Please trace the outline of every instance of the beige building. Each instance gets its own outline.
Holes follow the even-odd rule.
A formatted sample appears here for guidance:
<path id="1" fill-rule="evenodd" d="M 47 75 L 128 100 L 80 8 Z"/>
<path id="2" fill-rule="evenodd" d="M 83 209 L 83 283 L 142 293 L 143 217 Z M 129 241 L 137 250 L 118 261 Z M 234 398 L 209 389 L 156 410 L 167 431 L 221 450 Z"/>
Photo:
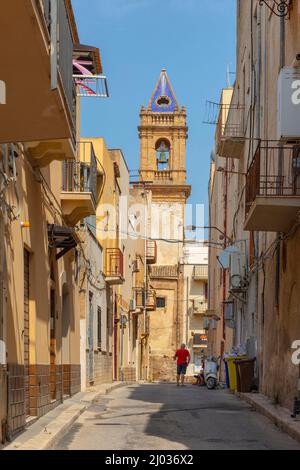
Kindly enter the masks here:
<path id="1" fill-rule="evenodd" d="M 272 7 L 271 2 L 238 2 L 237 17 L 237 74 L 226 122 L 220 132 L 216 134 L 216 155 L 212 164 L 211 195 L 211 225 L 222 219 L 223 208 L 215 192 L 224 192 L 227 203 L 227 225 L 225 233 L 231 240 L 226 239 L 225 245 L 232 245 L 233 253 L 222 253 L 223 268 L 219 285 L 214 284 L 214 274 L 210 271 L 209 303 L 218 315 L 218 289 L 224 289 L 226 303 L 221 311 L 221 320 L 232 329 L 232 342 L 226 342 L 226 349 L 242 346 L 249 355 L 257 357 L 257 378 L 260 390 L 275 401 L 291 409 L 296 395 L 299 369 L 292 361 L 292 343 L 299 338 L 299 287 L 298 251 L 299 175 L 299 106 L 296 97 L 300 63 L 297 59 L 299 38 L 299 1 L 285 2 L 283 13 Z M 217 182 L 216 176 L 219 166 L 223 168 L 221 179 Z M 210 251 L 211 267 L 215 265 L 213 247 Z M 218 341 L 225 339 L 219 334 L 215 347 L 219 348 Z"/>
<path id="2" fill-rule="evenodd" d="M 183 335 L 182 342 L 186 344 L 190 352 L 191 356 L 190 364 L 187 371 L 187 376 L 192 378 L 200 372 L 201 360 L 207 353 L 208 340 L 204 322 L 204 318 L 208 308 L 208 248 L 199 240 L 185 240 L 183 257 L 184 275 L 184 296 L 182 300 L 184 305 L 185 313 L 183 320 Z"/>
<path id="3" fill-rule="evenodd" d="M 5 2 L 0 21 L 0 41 L 7 46 L 2 49 L 3 70 L 0 74 L 6 85 L 6 103 L 0 109 L 1 119 L 0 141 L 1 191 L 0 226 L 1 233 L 0 336 L 0 394 L 1 400 L 0 421 L 1 441 L 11 437 L 24 428 L 27 422 L 46 413 L 80 390 L 80 323 L 78 298 L 79 294 L 79 257 L 85 263 L 78 224 L 82 219 L 95 213 L 95 195 L 97 191 L 97 181 L 93 172 L 94 162 L 86 159 L 77 143 L 79 139 L 79 99 L 81 84 L 73 78 L 75 61 L 88 57 L 92 65 L 87 72 L 92 77 L 102 72 L 98 49 L 80 45 L 71 3 L 69 0 L 57 2 L 58 9 L 53 8 L 55 2 L 35 0 Z M 19 80 L 20 66 L 24 74 L 23 81 Z M 50 42 L 56 44 L 50 57 Z"/>

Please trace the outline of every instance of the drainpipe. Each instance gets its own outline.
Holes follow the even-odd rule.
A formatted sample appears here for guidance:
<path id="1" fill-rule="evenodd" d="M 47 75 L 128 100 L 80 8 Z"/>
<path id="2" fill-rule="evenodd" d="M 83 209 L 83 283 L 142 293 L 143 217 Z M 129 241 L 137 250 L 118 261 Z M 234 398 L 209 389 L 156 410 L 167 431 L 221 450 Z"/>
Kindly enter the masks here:
<path id="1" fill-rule="evenodd" d="M 147 374 L 148 368 L 146 362 L 146 345 L 148 345 L 147 335 L 147 308 L 148 290 L 147 267 L 147 234 L 148 218 L 147 201 L 148 203 L 147 195 L 147 191 L 145 187 L 144 192 L 145 203 L 144 226 L 145 239 L 144 242 L 144 307 L 143 312 L 144 332 L 145 336 L 144 337 L 144 346 L 142 350 L 144 357 L 143 365 L 144 363 L 143 378 L 145 380 L 147 380 Z"/>
<path id="2" fill-rule="evenodd" d="M 275 284 L 276 306 L 279 307 L 280 291 L 280 278 L 281 256 L 280 257 L 281 249 L 281 243 L 278 243 L 276 250 L 276 257 Z M 280 71 L 284 67 L 285 63 L 285 17 L 280 17 L 280 61 L 279 59 L 280 65 Z M 278 166 L 277 173 L 280 178 L 283 174 L 283 163 L 284 151 L 280 147 L 278 155 Z M 277 237 L 281 236 L 281 232 L 277 232 Z M 276 190 L 280 195 L 280 187 Z"/>
<path id="3" fill-rule="evenodd" d="M 186 288 L 187 288 L 186 294 L 187 298 L 186 303 L 187 301 L 186 310 L 186 341 L 185 341 L 187 346 L 188 345 L 189 329 L 189 276 L 187 276 L 187 284 Z"/>
<path id="4" fill-rule="evenodd" d="M 256 111 L 256 138 L 261 140 L 261 81 L 262 59 L 262 38 L 261 15 L 261 5 L 257 4 L 257 52 L 258 58 L 257 62 L 256 85 L 256 98 L 257 102 Z M 258 269 L 256 269 L 255 276 L 256 300 L 256 312 L 258 312 L 259 306 L 259 294 L 258 296 L 259 288 L 259 276 Z M 255 251 L 254 255 L 256 260 L 259 255 L 259 244 L 260 246 L 259 232 L 255 232 Z M 258 329 L 256 325 L 256 330 L 255 335 L 257 335 Z M 258 366 L 258 375 L 260 371 L 259 363 Z"/>
<path id="5" fill-rule="evenodd" d="M 51 78 L 51 90 L 56 90 L 58 86 L 58 73 L 57 69 L 58 63 L 58 0 L 50 0 L 50 6 L 51 24 L 50 28 L 51 44 L 50 58 Z"/>

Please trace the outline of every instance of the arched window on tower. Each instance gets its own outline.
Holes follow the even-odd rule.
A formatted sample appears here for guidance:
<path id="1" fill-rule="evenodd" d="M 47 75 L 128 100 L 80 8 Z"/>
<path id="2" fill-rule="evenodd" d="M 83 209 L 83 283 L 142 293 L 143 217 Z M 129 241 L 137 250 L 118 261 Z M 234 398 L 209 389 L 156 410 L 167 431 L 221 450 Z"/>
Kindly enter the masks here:
<path id="1" fill-rule="evenodd" d="M 156 147 L 157 161 L 157 165 L 158 171 L 165 171 L 169 170 L 170 154 L 170 145 L 168 141 L 164 139 L 161 139 L 157 142 Z"/>

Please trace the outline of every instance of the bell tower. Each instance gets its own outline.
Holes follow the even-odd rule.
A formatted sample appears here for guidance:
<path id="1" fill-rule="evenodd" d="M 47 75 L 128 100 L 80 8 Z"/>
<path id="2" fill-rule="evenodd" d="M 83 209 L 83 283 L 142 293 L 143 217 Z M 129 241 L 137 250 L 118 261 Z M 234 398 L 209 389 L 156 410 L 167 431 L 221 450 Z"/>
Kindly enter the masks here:
<path id="1" fill-rule="evenodd" d="M 186 111 L 184 107 L 180 108 L 168 77 L 165 69 L 163 69 L 148 104 L 146 108 L 142 107 L 140 115 L 141 120 L 139 129 L 140 145 L 140 176 L 142 181 L 146 182 L 150 182 L 154 185 L 158 184 L 186 186 L 186 163 L 185 159 L 186 149 L 186 141 L 188 137 L 188 130 L 186 122 Z"/>
<path id="2" fill-rule="evenodd" d="M 147 218 L 146 231 L 145 236 L 150 245 L 155 243 L 155 259 L 150 259 L 146 257 L 150 275 L 147 289 L 147 293 L 154 290 L 156 298 L 156 307 L 153 312 L 148 312 L 149 326 L 147 344 L 149 351 L 148 377 L 152 380 L 175 380 L 174 363 L 172 359 L 174 352 L 185 339 L 184 332 L 184 319 L 186 304 L 182 300 L 185 294 L 184 285 L 184 272 L 182 264 L 184 240 L 184 226 L 186 201 L 190 194 L 191 188 L 186 182 L 186 143 L 188 136 L 188 130 L 186 122 L 186 111 L 184 107 L 180 108 L 168 77 L 166 71 L 162 70 L 158 81 L 146 108 L 142 107 L 140 115 L 141 122 L 139 128 L 140 146 L 140 185 L 143 189 Z"/>

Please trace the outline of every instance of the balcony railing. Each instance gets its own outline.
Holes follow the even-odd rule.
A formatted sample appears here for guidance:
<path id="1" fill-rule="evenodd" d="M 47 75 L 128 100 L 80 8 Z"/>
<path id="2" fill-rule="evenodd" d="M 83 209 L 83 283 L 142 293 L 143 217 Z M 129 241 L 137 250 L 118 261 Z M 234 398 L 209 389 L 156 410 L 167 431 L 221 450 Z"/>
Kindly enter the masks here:
<path id="1" fill-rule="evenodd" d="M 178 278 L 179 274 L 177 265 L 156 265 L 150 267 L 150 277 L 156 279 L 174 279 Z"/>
<path id="2" fill-rule="evenodd" d="M 90 216 L 95 215 L 97 203 L 97 164 L 92 143 L 88 142 L 79 142 L 77 146 L 78 149 L 77 160 L 64 161 L 62 168 L 62 184 L 61 201 L 64 214 L 69 224 L 75 225 L 80 221 Z"/>
<path id="3" fill-rule="evenodd" d="M 15 90 L 9 94 L 5 108 L 5 119 L 2 119 L 0 130 L 0 142 L 21 142 L 25 144 L 31 156 L 42 168 L 54 161 L 61 161 L 67 159 L 74 159 L 75 155 L 76 132 L 75 91 L 73 80 L 73 42 L 77 41 L 75 25 L 68 7 L 70 2 L 66 0 L 12 0 L 0 3 L 2 7 L 0 25 L 0 43 L 10 45 L 1 49 L 1 80 L 6 84 L 7 90 Z M 22 71 L 22 80 L 19 73 L 11 73 L 15 70 Z"/>
<path id="4" fill-rule="evenodd" d="M 141 288 L 137 288 L 135 289 L 136 293 L 136 304 L 137 308 L 145 308 L 145 305 L 147 310 L 156 310 L 156 294 L 155 290 L 151 289 L 147 289 L 147 300 L 145 297 L 145 289 Z"/>
<path id="5" fill-rule="evenodd" d="M 157 245 L 156 241 L 152 240 L 148 240 L 147 242 L 146 253 L 147 263 L 150 264 L 155 264 L 157 260 Z"/>
<path id="6" fill-rule="evenodd" d="M 300 196 L 300 147 L 290 146 L 276 147 L 260 144 L 257 149 L 255 155 L 248 172 L 246 180 L 246 213 L 248 213 L 252 203 L 254 202 L 257 196 L 271 197 L 282 196 L 280 197 Z"/>
<path id="7" fill-rule="evenodd" d="M 288 225 L 300 209 L 300 146 L 272 146 L 268 143 L 261 142 L 258 146 L 254 157 L 247 174 L 246 181 L 246 220 L 249 215 L 255 223 L 255 213 L 261 218 L 260 225 L 264 225 L 263 220 L 265 221 L 266 231 L 270 226 L 270 231 L 285 231 L 279 229 Z M 246 229 L 251 229 L 251 222 Z M 259 228 L 252 228 L 258 231 Z"/>
<path id="8" fill-rule="evenodd" d="M 122 251 L 118 248 L 107 248 L 105 252 L 105 276 L 108 278 L 112 278 L 123 279 L 124 275 L 124 257 Z"/>
<path id="9" fill-rule="evenodd" d="M 92 144 L 88 142 L 81 142 L 78 143 L 81 161 L 67 161 L 63 162 L 63 191 L 75 193 L 91 193 L 94 205 L 96 205 L 97 195 L 97 163 Z"/>
<path id="10" fill-rule="evenodd" d="M 76 88 L 74 87 L 73 74 L 73 38 L 65 2 L 60 0 L 57 3 L 57 22 L 59 30 L 58 67 L 61 77 L 66 99 L 75 128 L 76 108 Z M 51 37 L 51 26 L 52 4 L 51 0 L 42 0 L 44 18 L 46 23 L 49 34 Z M 38 5 L 41 0 L 37 0 Z"/>
<path id="11" fill-rule="evenodd" d="M 193 275 L 193 279 L 196 280 L 207 280 L 208 278 L 208 265 L 196 265 L 195 267 L 194 265 Z"/>
<path id="12" fill-rule="evenodd" d="M 217 139 L 217 152 L 219 156 L 227 158 L 240 158 L 244 147 L 245 138 L 244 119 L 244 113 L 245 107 L 239 104 L 231 104 L 229 105 L 221 105 L 219 117 L 217 124 L 217 131 L 216 135 Z"/>

